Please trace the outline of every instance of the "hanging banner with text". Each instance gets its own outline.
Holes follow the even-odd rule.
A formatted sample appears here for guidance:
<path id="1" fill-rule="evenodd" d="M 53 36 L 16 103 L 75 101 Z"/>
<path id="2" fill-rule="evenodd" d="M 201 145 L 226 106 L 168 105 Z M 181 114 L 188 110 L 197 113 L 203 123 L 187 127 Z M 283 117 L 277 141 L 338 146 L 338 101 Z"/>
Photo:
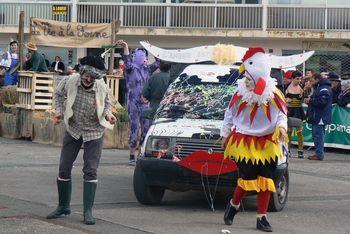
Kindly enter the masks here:
<path id="1" fill-rule="evenodd" d="M 111 24 L 94 24 L 78 23 L 66 22 L 43 19 L 35 18 L 31 18 L 31 28 L 30 26 L 31 41 L 38 45 L 46 46 L 59 47 L 87 48 L 99 48 L 103 45 L 111 43 Z"/>
<path id="2" fill-rule="evenodd" d="M 325 147 L 339 148 L 344 149 L 350 149 L 350 107 L 346 107 L 344 108 L 337 105 L 333 105 L 332 112 L 332 123 L 326 126 L 325 131 L 326 132 L 325 137 Z M 309 146 L 313 146 L 312 133 L 312 124 L 304 123 L 303 133 L 304 137 L 304 145 Z M 297 140 L 296 134 L 294 129 L 292 137 L 292 141 L 295 145 Z M 306 107 L 305 110 L 306 112 Z"/>

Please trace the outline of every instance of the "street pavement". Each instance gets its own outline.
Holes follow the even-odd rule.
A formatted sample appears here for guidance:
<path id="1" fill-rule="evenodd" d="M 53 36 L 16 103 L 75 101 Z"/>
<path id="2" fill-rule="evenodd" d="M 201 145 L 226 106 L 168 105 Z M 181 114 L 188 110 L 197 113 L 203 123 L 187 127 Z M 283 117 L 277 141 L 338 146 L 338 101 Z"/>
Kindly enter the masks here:
<path id="1" fill-rule="evenodd" d="M 256 222 L 256 197 L 250 197 L 245 200 L 244 211 L 237 214 L 233 226 L 224 226 L 223 221 L 224 208 L 228 197 L 224 194 L 216 194 L 214 201 L 215 211 L 211 210 L 203 192 L 199 191 L 178 193 L 167 191 L 161 206 L 144 206 L 138 203 L 133 193 L 132 179 L 134 167 L 127 166 L 128 152 L 124 150 L 104 150 L 98 172 L 99 180 L 94 209 L 94 214 L 97 219 L 96 225 L 90 226 L 82 224 L 82 155 L 79 155 L 73 169 L 72 215 L 54 220 L 46 220 L 45 216 L 57 206 L 56 175 L 57 177 L 60 147 L 38 144 L 23 140 L 11 140 L 0 137 L 0 233 L 177 233 L 192 233 L 209 234 L 220 233 L 225 229 L 233 233 L 259 233 L 255 228 Z M 350 156 L 348 151 L 336 151 L 328 150 L 325 160 L 321 162 L 294 158 L 290 159 L 290 190 L 288 203 L 283 211 L 268 214 L 275 233 L 350 233 Z M 312 151 L 307 151 L 306 156 L 311 155 Z"/>

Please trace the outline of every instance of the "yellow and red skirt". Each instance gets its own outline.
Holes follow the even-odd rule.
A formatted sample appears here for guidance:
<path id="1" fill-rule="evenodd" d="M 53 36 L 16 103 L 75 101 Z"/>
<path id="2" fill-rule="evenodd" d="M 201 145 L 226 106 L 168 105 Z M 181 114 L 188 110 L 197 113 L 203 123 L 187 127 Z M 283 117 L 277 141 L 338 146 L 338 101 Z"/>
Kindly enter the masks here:
<path id="1" fill-rule="evenodd" d="M 277 160 L 282 157 L 282 152 L 277 140 L 276 132 L 268 135 L 259 137 L 247 135 L 239 133 L 233 130 L 227 139 L 226 148 L 224 154 L 225 158 L 229 157 L 236 162 L 239 169 L 239 177 L 237 185 L 246 191 L 267 191 L 276 192 L 275 185 L 273 179 L 273 175 L 277 166 Z"/>

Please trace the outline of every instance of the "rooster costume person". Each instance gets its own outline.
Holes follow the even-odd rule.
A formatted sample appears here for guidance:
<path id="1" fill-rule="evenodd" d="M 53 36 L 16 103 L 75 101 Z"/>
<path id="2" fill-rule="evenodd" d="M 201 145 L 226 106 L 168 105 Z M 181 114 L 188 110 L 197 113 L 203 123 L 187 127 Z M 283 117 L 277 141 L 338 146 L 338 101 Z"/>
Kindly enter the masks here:
<path id="1" fill-rule="evenodd" d="M 277 160 L 282 157 L 282 153 L 279 143 L 280 139 L 286 140 L 287 118 L 287 108 L 284 96 L 276 87 L 276 81 L 270 77 L 270 72 L 271 68 L 266 55 L 262 48 L 250 48 L 246 53 L 242 59 L 243 63 L 240 68 L 240 72 L 244 73 L 245 78 L 238 80 L 238 88 L 231 100 L 228 108 L 226 111 L 223 126 L 220 133 L 223 138 L 223 145 L 226 145 L 225 152 L 225 157 L 229 157 L 235 161 L 239 169 L 239 177 L 233 197 L 227 205 L 224 217 L 225 224 L 231 225 L 234 217 L 238 210 L 242 199 L 248 191 L 256 191 L 258 194 L 258 208 L 257 229 L 264 231 L 272 231 L 272 227 L 267 220 L 266 215 L 271 193 L 276 191 L 274 181 L 272 180 L 274 171 L 277 165 Z"/>

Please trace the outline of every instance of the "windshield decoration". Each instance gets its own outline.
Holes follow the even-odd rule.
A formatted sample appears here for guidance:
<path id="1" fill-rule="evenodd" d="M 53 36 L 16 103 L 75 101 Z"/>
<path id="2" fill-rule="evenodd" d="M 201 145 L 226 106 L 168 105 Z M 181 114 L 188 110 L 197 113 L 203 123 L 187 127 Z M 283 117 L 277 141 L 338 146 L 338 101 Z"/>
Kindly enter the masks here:
<path id="1" fill-rule="evenodd" d="M 183 78 L 179 81 L 172 84 L 168 89 L 164 97 L 156 114 L 157 118 L 178 118 L 201 119 L 222 120 L 226 109 L 235 89 L 235 86 L 228 85 L 225 83 L 208 83 L 200 82 L 200 78 L 196 76 L 190 76 L 192 77 Z"/>

